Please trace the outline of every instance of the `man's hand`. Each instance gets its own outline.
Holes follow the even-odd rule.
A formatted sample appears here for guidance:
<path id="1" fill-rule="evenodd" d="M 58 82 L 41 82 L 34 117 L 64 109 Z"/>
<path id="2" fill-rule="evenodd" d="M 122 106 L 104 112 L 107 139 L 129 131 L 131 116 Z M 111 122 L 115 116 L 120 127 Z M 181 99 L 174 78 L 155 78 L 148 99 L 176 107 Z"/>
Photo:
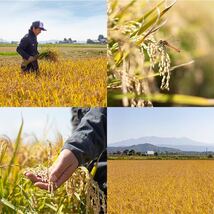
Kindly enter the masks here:
<path id="1" fill-rule="evenodd" d="M 69 179 L 79 164 L 77 159 L 73 153 L 73 152 L 67 149 L 64 149 L 60 154 L 57 159 L 55 163 L 50 167 L 50 175 L 49 179 L 51 183 L 52 181 L 54 185 L 53 186 L 54 190 L 58 188 L 60 186 L 67 180 Z M 42 189 L 44 189 L 48 190 L 50 188 L 48 188 L 50 184 L 48 181 L 42 181 L 42 178 L 30 172 L 26 172 L 25 175 L 26 176 L 34 183 L 34 186 L 36 186 Z"/>
<path id="2" fill-rule="evenodd" d="M 37 55 L 35 56 L 31 56 L 26 60 L 27 59 L 23 59 L 21 66 L 24 67 L 25 67 L 30 63 L 31 63 L 39 58 L 38 57 Z"/>
<path id="3" fill-rule="evenodd" d="M 30 56 L 27 61 L 30 63 L 38 59 L 38 55 L 34 56 Z"/>
<path id="4" fill-rule="evenodd" d="M 30 63 L 36 60 L 36 58 L 32 56 L 30 56 L 27 61 L 29 62 L 27 63 Z"/>

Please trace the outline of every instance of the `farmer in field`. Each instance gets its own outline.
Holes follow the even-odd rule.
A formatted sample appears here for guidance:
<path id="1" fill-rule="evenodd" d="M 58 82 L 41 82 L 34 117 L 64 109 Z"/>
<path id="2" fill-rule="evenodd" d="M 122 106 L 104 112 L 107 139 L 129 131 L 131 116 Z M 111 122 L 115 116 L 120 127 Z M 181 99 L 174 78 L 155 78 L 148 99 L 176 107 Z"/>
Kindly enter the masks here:
<path id="1" fill-rule="evenodd" d="M 37 36 L 42 32 L 40 31 L 45 31 L 43 23 L 39 21 L 34 21 L 31 26 L 28 34 L 27 34 L 22 38 L 20 43 L 17 48 L 17 52 L 22 56 L 23 60 L 21 64 L 21 68 L 22 72 L 39 72 L 39 68 L 37 59 L 39 53 L 37 49 L 38 44 L 37 40 Z"/>
<path id="2" fill-rule="evenodd" d="M 75 170 L 78 166 L 83 165 L 88 166 L 89 172 L 93 166 L 93 162 L 89 163 L 99 157 L 99 162 L 97 171 L 95 175 L 94 180 L 98 182 L 100 188 L 106 195 L 107 189 L 107 155 L 106 151 L 107 139 L 106 135 L 107 123 L 107 108 L 72 108 L 72 117 L 73 133 L 71 137 L 66 141 L 62 150 L 56 161 L 50 169 L 50 179 L 55 185 L 55 189 L 62 185 L 65 181 L 69 179 Z M 48 190 L 49 183 L 41 180 L 41 178 L 30 172 L 27 172 L 25 175 L 39 188 Z"/>

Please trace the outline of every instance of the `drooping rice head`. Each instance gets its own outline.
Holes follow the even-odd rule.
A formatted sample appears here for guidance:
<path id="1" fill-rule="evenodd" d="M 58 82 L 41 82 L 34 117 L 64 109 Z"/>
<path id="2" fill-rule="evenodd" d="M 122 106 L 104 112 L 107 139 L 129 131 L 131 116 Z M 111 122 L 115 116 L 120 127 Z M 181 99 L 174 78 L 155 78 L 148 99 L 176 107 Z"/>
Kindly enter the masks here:
<path id="1" fill-rule="evenodd" d="M 89 172 L 85 167 L 81 166 L 75 170 L 75 171 L 70 178 L 66 181 L 65 186 L 66 192 L 68 196 L 73 198 L 75 202 L 76 206 L 80 206 L 84 203 L 86 214 L 92 213 L 96 214 L 100 214 L 99 213 L 101 209 L 106 213 L 106 201 L 104 193 L 100 190 L 98 184 L 93 179 Z M 54 194 L 53 188 L 55 184 L 49 180 L 49 173 L 48 168 L 42 165 L 40 165 L 34 168 L 28 168 L 23 172 L 31 172 L 42 179 L 42 181 L 50 183 L 49 184 L 48 192 L 53 196 Z"/>
<path id="2" fill-rule="evenodd" d="M 59 58 L 59 54 L 57 50 L 52 49 L 48 49 L 44 51 L 39 54 L 38 58 L 41 59 L 47 60 L 53 62 L 57 62 Z"/>

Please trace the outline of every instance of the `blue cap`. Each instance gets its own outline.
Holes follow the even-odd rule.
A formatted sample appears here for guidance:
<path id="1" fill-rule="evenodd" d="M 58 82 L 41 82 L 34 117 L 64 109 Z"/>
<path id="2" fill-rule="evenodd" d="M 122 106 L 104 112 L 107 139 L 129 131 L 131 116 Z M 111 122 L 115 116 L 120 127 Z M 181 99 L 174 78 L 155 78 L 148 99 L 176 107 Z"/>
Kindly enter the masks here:
<path id="1" fill-rule="evenodd" d="M 46 31 L 46 28 L 45 30 L 43 22 L 37 21 L 36 21 L 32 23 L 31 27 L 39 28 L 44 31 Z"/>

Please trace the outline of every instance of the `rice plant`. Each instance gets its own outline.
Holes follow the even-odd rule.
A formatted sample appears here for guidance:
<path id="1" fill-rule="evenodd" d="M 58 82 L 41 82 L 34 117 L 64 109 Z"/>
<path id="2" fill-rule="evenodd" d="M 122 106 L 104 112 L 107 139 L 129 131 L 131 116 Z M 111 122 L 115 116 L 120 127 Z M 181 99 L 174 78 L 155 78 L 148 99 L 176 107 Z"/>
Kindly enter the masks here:
<path id="1" fill-rule="evenodd" d="M 43 52 L 39 54 L 38 59 L 42 59 L 47 60 L 53 62 L 57 62 L 59 59 L 59 52 L 56 50 L 52 49 L 48 49 L 43 51 L 41 51 Z"/>
<path id="2" fill-rule="evenodd" d="M 194 61 L 190 61 L 179 65 L 173 65 L 169 52 L 170 50 L 180 53 L 180 50 L 172 45 L 167 40 L 159 40 L 155 37 L 157 32 L 167 24 L 167 13 L 175 7 L 176 1 L 159 0 L 161 1 L 130 0 L 126 1 L 110 0 L 108 7 L 108 93 L 108 102 L 110 106 L 117 106 L 119 105 L 136 107 L 153 106 L 153 102 L 159 101 L 161 103 L 172 102 L 178 105 L 182 104 L 187 105 L 192 105 L 192 103 L 199 105 L 214 105 L 214 101 L 203 98 L 201 103 L 199 97 L 193 97 L 185 95 L 182 96 L 175 94 L 170 95 L 166 93 L 170 90 L 170 84 L 171 72 L 173 72 L 178 68 L 191 65 Z M 161 80 L 159 85 L 157 84 L 156 77 L 159 76 Z"/>
<path id="3" fill-rule="evenodd" d="M 22 124 L 17 137 L 14 143 L 8 138 L 4 137 L 0 139 L 0 212 L 4 213 L 79 213 L 98 214 L 101 209 L 106 213 L 105 197 L 101 190 L 99 190 L 98 184 L 93 179 L 93 177 L 85 167 L 79 167 L 73 174 L 66 183 L 54 191 L 53 183 L 49 183 L 49 191 L 38 189 L 40 188 L 34 186 L 30 180 L 25 177 L 25 173 L 30 171 L 34 173 L 45 181 L 49 181 L 49 168 L 53 163 L 62 147 L 63 141 L 61 137 L 56 143 L 36 142 L 30 145 L 22 143 L 22 134 L 23 122 Z"/>
<path id="4" fill-rule="evenodd" d="M 213 213 L 214 205 L 213 197 L 214 195 L 214 178 L 213 176 L 214 162 L 209 160 L 110 160 L 108 163 L 108 214 L 121 213 L 127 213 L 132 214 L 136 213 L 140 214 L 155 213 L 169 213 L 173 214 L 178 213 L 184 213 L 189 214 L 193 213 L 197 214 L 208 213 Z"/>
<path id="5" fill-rule="evenodd" d="M 174 5 L 172 5 L 165 7 L 165 1 L 162 1 L 153 8 L 147 10 L 145 1 L 139 1 L 133 0 L 128 2 L 125 6 L 123 2 L 122 6 L 117 0 L 111 0 L 109 6 L 109 24 L 108 22 L 109 36 L 108 50 L 109 58 L 109 81 L 114 85 L 116 79 L 121 85 L 123 94 L 134 92 L 137 95 L 147 94 L 145 95 L 151 94 L 151 88 L 149 85 L 149 81 L 145 80 L 146 76 L 153 74 L 153 70 L 152 69 L 158 61 L 159 72 L 162 77 L 162 82 L 161 89 L 169 89 L 170 70 L 170 59 L 165 47 L 157 42 L 153 36 L 153 33 L 157 31 L 163 24 L 162 16 Z M 123 97 L 123 106 L 150 106 L 153 104 L 149 101 L 146 101 L 142 99 L 133 99 L 129 100 Z M 131 13 L 134 12 L 135 7 L 142 7 L 144 12 L 138 16 L 132 17 Z M 145 69 L 146 50 L 151 62 L 150 69 Z"/>
<path id="6" fill-rule="evenodd" d="M 89 106 L 93 107 L 98 106 L 107 106 L 106 95 L 106 66 L 107 62 L 106 57 L 95 57 L 75 59 L 65 59 L 58 57 L 57 52 L 49 51 L 45 51 L 40 57 L 44 59 L 39 61 L 40 71 L 39 75 L 32 73 L 26 74 L 22 74 L 19 66 L 17 62 L 9 64 L 10 63 L 4 63 L 4 65 L 0 66 L 0 106 L 38 106 L 42 107 L 55 106 Z"/>

